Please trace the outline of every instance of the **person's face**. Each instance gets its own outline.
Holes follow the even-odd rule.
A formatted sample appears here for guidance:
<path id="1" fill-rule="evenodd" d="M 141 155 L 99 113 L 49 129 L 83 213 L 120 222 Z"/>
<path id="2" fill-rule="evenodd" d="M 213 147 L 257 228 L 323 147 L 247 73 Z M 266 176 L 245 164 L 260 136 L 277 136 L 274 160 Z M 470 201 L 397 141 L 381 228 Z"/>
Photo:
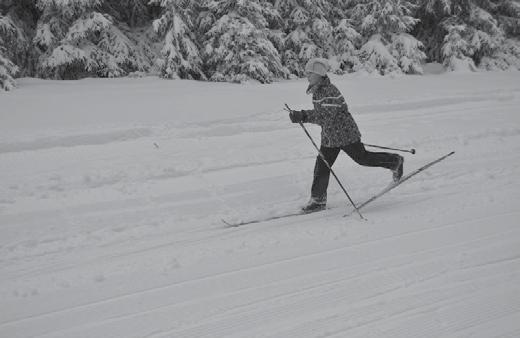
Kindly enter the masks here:
<path id="1" fill-rule="evenodd" d="M 306 75 L 310 85 L 314 85 L 320 82 L 322 77 L 318 74 L 310 72 L 309 71 Z"/>

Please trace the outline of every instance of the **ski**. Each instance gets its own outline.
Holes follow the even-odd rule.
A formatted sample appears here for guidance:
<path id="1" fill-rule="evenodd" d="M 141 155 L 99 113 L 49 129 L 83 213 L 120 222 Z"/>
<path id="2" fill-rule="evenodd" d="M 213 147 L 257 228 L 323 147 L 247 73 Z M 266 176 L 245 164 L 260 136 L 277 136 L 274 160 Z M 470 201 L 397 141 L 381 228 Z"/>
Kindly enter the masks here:
<path id="1" fill-rule="evenodd" d="M 244 226 L 246 225 L 259 223 L 271 221 L 286 218 L 307 215 L 317 213 L 323 211 L 328 210 L 328 208 L 311 212 L 307 212 L 301 211 L 290 213 L 259 219 L 258 219 L 236 223 L 232 223 L 222 219 L 221 220 L 226 226 L 227 227 L 232 228 Z"/>
<path id="2" fill-rule="evenodd" d="M 427 164 L 404 176 L 397 182 L 390 185 L 364 202 L 360 203 L 357 207 L 358 210 L 395 188 L 417 174 L 438 163 L 450 156 L 456 152 L 451 152 Z M 299 211 L 280 215 L 246 221 L 235 223 L 229 222 L 224 219 L 220 219 L 225 225 L 226 227 L 233 228 L 239 227 L 247 225 L 265 222 L 286 218 L 300 216 L 308 215 L 309 214 L 318 213 L 322 211 L 329 210 L 329 208 L 312 212 L 307 212 Z M 343 216 L 345 217 L 349 216 L 357 210 L 354 210 Z"/>
<path id="3" fill-rule="evenodd" d="M 442 161 L 456 152 L 453 151 L 449 153 L 431 162 L 430 162 L 423 166 L 402 177 L 398 182 L 391 184 L 387 187 L 378 193 L 374 195 L 365 201 L 356 206 L 358 210 L 377 199 L 378 198 L 387 193 L 417 174 L 438 163 Z M 354 210 L 343 216 L 346 217 L 352 215 L 356 210 Z"/>

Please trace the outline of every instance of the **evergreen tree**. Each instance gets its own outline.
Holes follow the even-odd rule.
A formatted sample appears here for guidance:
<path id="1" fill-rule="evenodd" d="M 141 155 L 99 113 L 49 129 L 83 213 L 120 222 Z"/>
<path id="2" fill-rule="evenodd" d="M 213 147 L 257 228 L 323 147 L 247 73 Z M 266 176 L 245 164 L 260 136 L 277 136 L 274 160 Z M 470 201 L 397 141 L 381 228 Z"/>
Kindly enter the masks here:
<path id="1" fill-rule="evenodd" d="M 470 27 L 469 34 L 470 43 L 473 51 L 472 58 L 477 65 L 479 65 L 483 57 L 488 57 L 494 54 L 502 43 L 505 38 L 505 35 L 503 31 L 499 26 L 497 20 L 485 9 L 476 5 L 472 5 L 468 19 L 468 26 Z"/>
<path id="2" fill-rule="evenodd" d="M 468 15 L 470 6 L 470 0 L 419 0 L 418 9 L 416 15 L 420 21 L 414 30 L 414 34 L 425 46 L 425 52 L 427 56 L 427 60 L 431 62 L 443 62 L 444 58 L 442 50 L 445 38 L 449 29 L 455 24 L 451 23 L 446 24 L 447 20 Z"/>
<path id="3" fill-rule="evenodd" d="M 41 53 L 38 63 L 37 71 L 39 76 L 61 79 L 75 79 L 87 76 L 114 77 L 125 75 L 132 71 L 144 71 L 149 68 L 150 60 L 127 35 L 118 28 L 111 17 L 98 11 L 102 4 L 102 0 L 37 0 L 38 7 L 42 12 L 33 41 Z"/>
<path id="4" fill-rule="evenodd" d="M 2 46 L 0 46 L 0 89 L 5 90 L 10 90 L 16 86 L 16 83 L 14 79 L 15 76 L 18 71 L 18 67 L 13 64 L 10 60 L 5 57 L 6 49 Z"/>
<path id="5" fill-rule="evenodd" d="M 499 47 L 492 56 L 486 56 L 482 58 L 480 66 L 482 69 L 489 70 L 520 70 L 520 41 L 516 39 L 509 38 L 504 40 Z"/>
<path id="6" fill-rule="evenodd" d="M 423 51 L 424 45 L 414 37 L 406 33 L 394 34 L 390 48 L 392 54 L 396 60 L 399 67 L 404 73 L 411 74 L 423 74 L 422 63 L 426 58 L 426 55 Z"/>
<path id="7" fill-rule="evenodd" d="M 360 67 L 360 62 L 358 52 L 362 39 L 362 35 L 356 31 L 347 19 L 342 19 L 334 29 L 334 41 L 337 66 L 332 65 L 333 70 L 338 73 L 347 72 L 351 72 L 355 69 Z"/>
<path id="8" fill-rule="evenodd" d="M 0 7 L 0 46 L 5 47 L 4 56 L 18 66 L 19 71 L 18 75 L 29 76 L 33 75 L 31 71 L 32 69 L 31 64 L 32 48 L 29 36 L 32 33 L 35 9 L 31 0 L 20 0 L 18 1 L 4 1 Z"/>
<path id="9" fill-rule="evenodd" d="M 493 2 L 497 3 L 492 7 L 491 12 L 494 16 L 498 22 L 500 27 L 502 28 L 508 37 L 516 38 L 520 38 L 520 2 L 513 0 L 497 0 Z"/>
<path id="10" fill-rule="evenodd" d="M 190 1 L 180 0 L 152 0 L 152 4 L 159 4 L 163 9 L 161 17 L 153 22 L 153 26 L 156 33 L 160 35 L 164 40 L 161 53 L 162 57 L 159 62 L 161 71 L 161 76 L 166 78 L 201 79 L 206 79 L 203 69 L 203 63 L 196 37 L 194 33 L 195 27 L 193 20 L 196 14 L 196 10 L 194 3 Z"/>
<path id="11" fill-rule="evenodd" d="M 333 26 L 329 19 L 334 7 L 332 1 L 320 0 L 315 1 L 309 0 L 276 0 L 275 7 L 285 20 L 285 29 L 286 35 L 283 48 L 283 62 L 288 68 L 291 73 L 300 76 L 304 76 L 304 67 L 307 61 L 314 57 L 321 57 L 328 58 L 334 54 L 333 41 Z"/>
<path id="12" fill-rule="evenodd" d="M 384 75 L 400 72 L 399 64 L 395 57 L 391 53 L 388 47 L 388 42 L 379 34 L 374 34 L 361 48 L 359 54 L 360 64 L 355 67 L 355 71 L 364 71 L 369 73 L 373 73 L 375 72 L 379 74 Z"/>
<path id="13" fill-rule="evenodd" d="M 269 31 L 270 22 L 275 21 L 278 16 L 277 12 L 270 3 L 265 0 L 211 0 L 206 2 L 205 7 L 206 11 L 203 13 L 201 27 L 210 29 L 204 34 L 203 49 L 209 78 L 214 81 L 225 81 L 240 82 L 252 79 L 265 83 L 271 82 L 275 79 L 286 77 L 287 71 L 283 66 L 278 52 L 270 38 L 272 37 Z"/>
<path id="14" fill-rule="evenodd" d="M 360 65 L 357 69 L 362 69 L 368 72 L 377 72 L 383 75 L 394 72 L 417 73 L 422 73 L 421 63 L 426 55 L 422 52 L 423 45 L 411 35 L 407 34 L 420 21 L 412 16 L 415 6 L 411 1 L 401 0 L 362 0 L 355 3 L 350 12 L 352 18 L 357 25 L 359 31 L 364 35 L 366 43 L 360 48 Z"/>
<path id="15" fill-rule="evenodd" d="M 503 42 L 506 37 L 506 32 L 514 32 L 520 22 L 520 5 L 509 0 L 421 0 L 418 15 L 422 21 L 416 32 L 420 39 L 424 41 L 429 60 L 442 62 L 451 70 L 460 69 L 462 65 L 469 69 L 475 69 L 475 65 L 479 66 L 484 58 L 489 66 L 489 60 L 502 49 Z M 472 63 L 467 59 L 471 57 Z"/>
<path id="16" fill-rule="evenodd" d="M 151 12 L 155 11 L 155 6 L 153 6 L 153 2 L 149 0 L 105 0 L 104 5 L 105 11 L 111 15 L 115 19 L 119 22 L 123 22 L 132 27 L 141 27 L 149 25 L 152 18 Z"/>
<path id="17" fill-rule="evenodd" d="M 484 37 L 483 49 L 477 50 L 475 59 L 479 64 L 480 68 L 488 70 L 504 70 L 513 69 L 520 70 L 520 2 L 512 0 L 478 0 L 478 4 L 489 13 L 493 17 L 479 22 L 484 26 L 483 31 L 491 33 Z"/>
<path id="18" fill-rule="evenodd" d="M 0 13 L 0 89 L 5 90 L 11 90 L 15 85 L 14 77 L 18 72 L 18 67 L 11 60 L 16 59 L 19 51 L 24 49 L 26 44 L 26 39 L 23 33 L 10 16 L 4 16 Z"/>
<path id="19" fill-rule="evenodd" d="M 334 72 L 368 71 L 382 74 L 397 73 L 422 73 L 422 60 L 442 62 L 449 70 L 470 69 L 520 69 L 520 2 L 516 0 L 205 0 L 198 1 L 181 0 L 0 0 L 0 73 L 3 88 L 13 88 L 13 75 L 73 79 L 88 76 L 98 77 L 123 76 L 135 71 L 151 72 L 154 61 L 162 77 L 239 82 L 254 79 L 264 83 L 292 75 L 303 76 L 305 62 L 312 57 L 328 58 Z"/>
<path id="20" fill-rule="evenodd" d="M 390 40 L 393 33 L 396 34 L 408 32 L 417 24 L 419 20 L 413 17 L 412 12 L 415 6 L 411 1 L 401 0 L 359 0 L 352 9 L 352 18 L 358 23 L 360 30 L 365 36 L 370 37 L 378 33 L 383 39 Z"/>
<path id="21" fill-rule="evenodd" d="M 469 41 L 465 37 L 466 33 L 468 29 L 466 25 L 462 24 L 455 24 L 455 23 L 447 27 L 448 33 L 444 39 L 444 43 L 442 48 L 443 60 L 444 60 L 443 65 L 449 70 L 475 70 L 476 67 L 472 58 L 470 56 L 474 53 L 473 47 Z"/>

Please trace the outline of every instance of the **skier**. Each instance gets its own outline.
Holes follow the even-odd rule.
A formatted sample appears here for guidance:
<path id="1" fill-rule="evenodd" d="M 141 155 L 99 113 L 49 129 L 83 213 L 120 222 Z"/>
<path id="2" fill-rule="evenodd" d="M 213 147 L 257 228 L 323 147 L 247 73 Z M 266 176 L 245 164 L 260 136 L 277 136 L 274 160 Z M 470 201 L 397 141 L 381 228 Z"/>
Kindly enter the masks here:
<path id="1" fill-rule="evenodd" d="M 320 150 L 328 164 L 332 166 L 341 150 L 342 150 L 360 165 L 390 169 L 393 173 L 393 181 L 398 183 L 403 173 L 403 157 L 397 154 L 380 152 L 368 152 L 361 141 L 361 135 L 344 99 L 340 92 L 331 82 L 327 74 L 329 67 L 326 59 L 315 58 L 308 61 L 305 68 L 306 75 L 309 82 L 307 94 L 312 94 L 314 109 L 297 111 L 291 111 L 289 115 L 290 119 L 293 123 L 313 123 L 322 126 Z M 301 209 L 305 212 L 312 212 L 325 209 L 327 200 L 327 190 L 330 174 L 330 170 L 321 157 L 318 156 L 315 165 L 310 201 Z"/>

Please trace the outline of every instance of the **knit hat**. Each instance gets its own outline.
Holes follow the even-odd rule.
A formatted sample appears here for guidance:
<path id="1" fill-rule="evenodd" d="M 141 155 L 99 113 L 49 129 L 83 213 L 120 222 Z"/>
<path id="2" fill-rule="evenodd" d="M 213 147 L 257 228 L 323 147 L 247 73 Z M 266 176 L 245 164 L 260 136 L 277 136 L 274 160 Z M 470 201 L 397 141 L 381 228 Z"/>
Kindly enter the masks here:
<path id="1" fill-rule="evenodd" d="M 330 68 L 327 60 L 323 58 L 313 58 L 308 61 L 305 67 L 305 72 L 308 73 L 314 73 L 323 76 L 325 76 Z"/>

